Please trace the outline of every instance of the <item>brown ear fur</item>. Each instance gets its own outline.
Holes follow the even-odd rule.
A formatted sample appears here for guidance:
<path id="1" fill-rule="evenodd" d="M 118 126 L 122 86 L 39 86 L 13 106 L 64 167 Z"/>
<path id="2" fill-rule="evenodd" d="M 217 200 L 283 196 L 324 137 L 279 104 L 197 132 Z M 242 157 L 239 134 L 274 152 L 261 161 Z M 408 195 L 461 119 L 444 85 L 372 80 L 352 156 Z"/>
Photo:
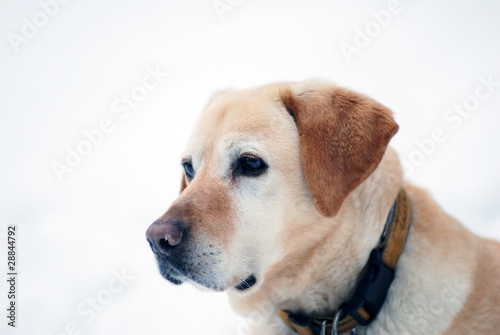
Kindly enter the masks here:
<path id="1" fill-rule="evenodd" d="M 296 94 L 289 88 L 280 91 L 280 97 L 283 103 L 296 122 L 300 137 L 300 151 L 303 170 L 313 200 L 318 211 L 325 216 L 335 216 L 340 209 L 345 198 L 374 171 L 380 162 L 390 140 L 399 128 L 395 122 L 389 109 L 367 97 L 338 87 L 330 86 Z"/>

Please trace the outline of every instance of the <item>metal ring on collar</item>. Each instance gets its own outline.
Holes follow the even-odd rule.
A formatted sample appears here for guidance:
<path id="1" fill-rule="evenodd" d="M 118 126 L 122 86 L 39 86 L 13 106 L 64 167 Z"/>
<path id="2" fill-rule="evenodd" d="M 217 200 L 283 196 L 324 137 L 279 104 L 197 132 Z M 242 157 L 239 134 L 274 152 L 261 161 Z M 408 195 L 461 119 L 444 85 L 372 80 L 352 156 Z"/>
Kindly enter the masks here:
<path id="1" fill-rule="evenodd" d="M 338 324 L 343 311 L 341 310 L 343 309 L 339 309 L 336 313 L 333 320 L 332 327 L 331 335 L 338 335 Z M 327 321 L 326 320 L 322 322 L 321 329 L 321 335 L 326 335 L 326 325 Z M 350 334 L 352 335 L 356 335 L 357 333 L 355 328 L 354 328 L 350 330 Z"/>
<path id="2" fill-rule="evenodd" d="M 331 335 L 338 335 L 338 325 L 340 318 L 342 314 L 342 309 L 339 309 L 336 313 L 333 319 L 332 326 Z"/>

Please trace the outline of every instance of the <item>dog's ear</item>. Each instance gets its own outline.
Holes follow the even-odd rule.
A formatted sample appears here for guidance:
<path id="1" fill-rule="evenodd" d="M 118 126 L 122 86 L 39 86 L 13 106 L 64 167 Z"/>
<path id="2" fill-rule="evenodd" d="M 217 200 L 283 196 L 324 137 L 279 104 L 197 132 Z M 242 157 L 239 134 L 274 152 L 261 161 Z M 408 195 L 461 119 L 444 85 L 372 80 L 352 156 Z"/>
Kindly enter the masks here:
<path id="1" fill-rule="evenodd" d="M 399 128 L 392 116 L 392 112 L 388 108 L 365 96 L 335 86 L 320 86 L 306 90 L 298 91 L 288 87 L 280 90 L 280 98 L 284 105 L 295 121 L 300 135 L 300 153 L 303 170 L 312 198 L 317 209 L 323 216 L 335 216 L 340 209 L 345 198 L 374 171 L 380 162 L 390 140 Z"/>
<path id="2" fill-rule="evenodd" d="M 185 174 L 183 172 L 182 176 L 181 183 L 180 193 L 182 193 L 187 186 Z"/>

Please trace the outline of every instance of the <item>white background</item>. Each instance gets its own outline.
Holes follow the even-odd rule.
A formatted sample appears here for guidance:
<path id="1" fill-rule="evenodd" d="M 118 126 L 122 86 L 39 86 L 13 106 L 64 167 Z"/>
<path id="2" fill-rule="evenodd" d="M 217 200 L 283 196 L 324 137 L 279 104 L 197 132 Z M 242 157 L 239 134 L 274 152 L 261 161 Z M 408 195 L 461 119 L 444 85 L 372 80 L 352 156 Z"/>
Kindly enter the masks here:
<path id="1" fill-rule="evenodd" d="M 180 154 L 205 103 L 215 91 L 232 87 L 240 88 L 286 80 L 299 80 L 315 77 L 324 78 L 369 95 L 392 109 L 401 129 L 391 143 L 405 160 L 420 149 L 415 142 L 429 138 L 436 127 L 446 131 L 446 142 L 438 144 L 408 178 L 431 191 L 441 205 L 479 235 L 500 238 L 500 131 L 500 86 L 455 130 L 443 118 L 447 110 L 473 95 L 481 77 L 500 82 L 500 3 L 496 1 L 460 1 L 400 0 L 401 13 L 393 14 L 389 23 L 348 61 L 340 49 L 341 42 L 352 44 L 357 32 L 375 19 L 370 12 L 386 9 L 390 1 L 238 1 L 220 18 L 211 1 L 120 1 L 74 0 L 66 4 L 15 51 L 8 36 L 21 35 L 25 16 L 30 22 L 41 9 L 39 2 L 31 0 L 13 1 L 0 0 L 0 146 L 1 150 L 0 255 L 1 271 L 6 273 L 6 226 L 12 224 L 18 225 L 19 270 L 18 287 L 18 327 L 13 331 L 6 326 L 7 282 L 0 280 L 0 334 L 62 334 L 69 323 L 77 323 L 81 334 L 225 334 L 235 334 L 240 321 L 229 309 L 225 295 L 200 292 L 188 286 L 176 287 L 161 278 L 143 233 L 151 223 L 164 212 L 177 195 L 180 181 Z M 64 164 L 68 146 L 73 148 L 85 138 L 81 131 L 95 129 L 103 118 L 110 118 L 116 127 L 59 183 L 51 165 L 56 161 Z M 169 76 L 123 120 L 111 110 L 112 103 L 141 83 L 149 67 L 169 72 Z M 76 311 L 88 298 L 104 297 L 114 269 L 134 277 L 90 322 Z"/>

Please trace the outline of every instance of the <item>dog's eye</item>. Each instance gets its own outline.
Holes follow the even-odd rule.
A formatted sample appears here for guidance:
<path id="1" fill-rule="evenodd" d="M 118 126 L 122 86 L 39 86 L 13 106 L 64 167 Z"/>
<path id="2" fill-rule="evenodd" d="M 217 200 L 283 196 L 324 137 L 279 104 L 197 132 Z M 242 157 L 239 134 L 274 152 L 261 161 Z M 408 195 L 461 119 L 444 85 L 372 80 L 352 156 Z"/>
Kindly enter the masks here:
<path id="1" fill-rule="evenodd" d="M 184 162 L 183 165 L 185 172 L 188 178 L 188 179 L 192 179 L 194 175 L 194 169 L 191 163 L 189 162 Z"/>
<path id="2" fill-rule="evenodd" d="M 238 167 L 239 172 L 244 175 L 259 175 L 265 171 L 267 167 L 267 166 L 263 160 L 257 157 L 253 156 L 246 155 L 241 157 L 240 156 Z"/>

